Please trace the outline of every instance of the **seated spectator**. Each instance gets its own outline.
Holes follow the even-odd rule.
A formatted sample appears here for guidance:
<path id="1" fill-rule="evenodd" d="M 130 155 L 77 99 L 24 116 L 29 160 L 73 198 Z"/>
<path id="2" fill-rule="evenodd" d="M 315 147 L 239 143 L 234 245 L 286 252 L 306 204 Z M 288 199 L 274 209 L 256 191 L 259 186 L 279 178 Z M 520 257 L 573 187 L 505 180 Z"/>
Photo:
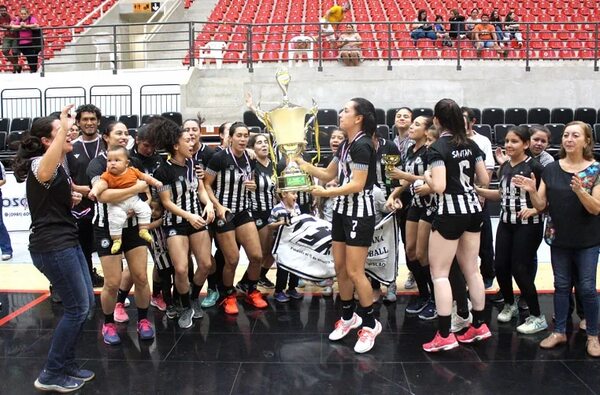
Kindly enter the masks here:
<path id="1" fill-rule="evenodd" d="M 506 54 L 502 49 L 498 43 L 495 29 L 493 25 L 489 21 L 489 16 L 486 14 L 482 14 L 481 19 L 481 23 L 477 24 L 472 31 L 473 35 L 473 39 L 475 42 L 475 47 L 477 50 L 477 57 L 481 56 L 482 49 L 490 48 L 495 50 L 505 56 Z"/>
<path id="2" fill-rule="evenodd" d="M 361 52 L 360 50 L 362 45 L 361 36 L 355 30 L 353 25 L 347 24 L 338 39 L 338 47 L 340 51 L 340 60 L 347 66 L 358 66 L 361 59 Z"/>
<path id="3" fill-rule="evenodd" d="M 465 29 L 467 38 L 473 40 L 473 34 L 472 32 L 476 24 L 480 23 L 481 21 L 480 17 L 479 16 L 479 11 L 477 8 L 473 8 L 470 15 L 466 20 L 465 23 Z"/>
<path id="4" fill-rule="evenodd" d="M 464 37 L 465 29 L 464 23 L 465 21 L 465 17 L 461 15 L 457 9 L 451 9 L 449 21 L 450 22 L 449 37 L 453 39 L 458 39 L 459 35 Z"/>
<path id="5" fill-rule="evenodd" d="M 418 39 L 427 38 L 432 40 L 436 40 L 437 36 L 433 28 L 433 24 L 427 21 L 427 11 L 423 9 L 418 11 L 417 18 L 411 26 L 411 31 L 410 35 L 414 42 L 415 46 Z"/>
<path id="6" fill-rule="evenodd" d="M 497 8 L 494 8 L 490 15 L 489 21 L 494 27 L 496 31 L 496 35 L 499 42 L 501 43 L 505 38 L 503 30 L 502 21 Z"/>
<path id="7" fill-rule="evenodd" d="M 12 19 L 7 10 L 6 5 L 0 5 L 0 32 L 3 32 L 2 47 L 2 52 L 6 59 L 12 66 L 12 72 L 16 73 L 21 71 L 18 65 L 18 34 L 16 30 L 12 29 L 11 25 Z"/>
<path id="8" fill-rule="evenodd" d="M 444 23 L 443 18 L 441 15 L 436 15 L 435 23 L 434 26 L 434 30 L 436 34 L 437 39 L 442 40 L 442 45 L 450 47 L 452 47 L 452 42 L 448 39 L 450 38 L 444 27 Z"/>
<path id="9" fill-rule="evenodd" d="M 523 39 L 522 34 L 520 30 L 520 25 L 519 25 L 517 16 L 515 14 L 514 10 L 510 10 L 506 16 L 504 22 L 505 36 L 505 40 L 509 41 L 509 40 L 514 38 L 518 43 L 520 49 L 523 45 Z"/>
<path id="10" fill-rule="evenodd" d="M 15 19 L 10 27 L 18 32 L 18 52 L 26 57 L 31 73 L 36 73 L 38 66 L 38 54 L 41 49 L 40 44 L 34 41 L 38 41 L 40 37 L 34 37 L 34 30 L 36 30 L 39 35 L 39 27 L 37 19 L 29 13 L 29 10 L 25 7 L 21 7 L 18 18 Z"/>
<path id="11" fill-rule="evenodd" d="M 298 60 L 300 61 L 306 56 L 310 68 L 313 64 L 313 52 L 314 38 L 309 36 L 304 35 L 294 36 L 291 40 L 288 47 L 289 51 L 289 66 L 293 66 L 294 60 Z"/>

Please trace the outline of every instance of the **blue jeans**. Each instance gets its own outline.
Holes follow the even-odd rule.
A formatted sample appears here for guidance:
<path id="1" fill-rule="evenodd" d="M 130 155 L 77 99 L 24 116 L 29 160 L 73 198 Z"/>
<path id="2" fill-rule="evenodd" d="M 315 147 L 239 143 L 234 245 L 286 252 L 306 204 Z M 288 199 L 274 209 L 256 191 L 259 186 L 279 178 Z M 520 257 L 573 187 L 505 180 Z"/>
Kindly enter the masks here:
<path id="1" fill-rule="evenodd" d="M 75 347 L 89 311 L 94 305 L 94 297 L 92 285 L 87 263 L 80 246 L 72 247 L 57 251 L 51 251 L 43 253 L 37 252 L 30 252 L 33 263 L 39 271 L 43 273 L 51 283 L 53 288 L 61 298 L 64 309 L 64 313 L 54 332 L 45 368 L 46 372 L 52 375 L 63 375 L 65 366 L 72 366 L 75 362 Z"/>
<path id="2" fill-rule="evenodd" d="M 5 225 L 3 221 L 3 216 L 1 200 L 1 193 L 0 196 L 0 249 L 3 254 L 12 255 L 13 253 L 10 237 Z"/>
<path id="3" fill-rule="evenodd" d="M 437 36 L 435 32 L 431 30 L 422 30 L 421 28 L 417 28 L 410 33 L 411 38 L 416 41 L 417 40 L 423 38 L 428 38 L 432 40 L 436 40 Z"/>
<path id="4" fill-rule="evenodd" d="M 568 318 L 569 306 L 569 299 L 571 294 L 572 286 L 573 270 L 576 270 L 577 277 L 576 287 L 581 297 L 583 305 L 587 327 L 587 334 L 593 336 L 598 335 L 598 300 L 596 288 L 596 274 L 599 252 L 598 246 L 580 249 L 568 249 L 555 247 L 551 247 L 551 256 L 554 278 L 554 283 L 555 291 L 554 295 L 555 323 L 555 332 L 562 333 L 566 333 L 566 323 Z"/>

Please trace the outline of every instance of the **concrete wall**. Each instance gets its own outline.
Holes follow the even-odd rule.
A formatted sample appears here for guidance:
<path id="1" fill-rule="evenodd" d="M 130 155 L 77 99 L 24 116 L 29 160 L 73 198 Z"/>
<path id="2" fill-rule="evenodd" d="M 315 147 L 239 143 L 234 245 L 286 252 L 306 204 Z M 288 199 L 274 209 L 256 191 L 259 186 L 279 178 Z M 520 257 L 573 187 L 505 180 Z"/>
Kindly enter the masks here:
<path id="1" fill-rule="evenodd" d="M 376 107 L 387 109 L 401 106 L 420 107 L 432 107 L 440 98 L 451 97 L 461 104 L 479 108 L 492 107 L 591 107 L 600 108 L 600 72 L 594 72 L 592 62 L 542 62 L 532 63 L 531 72 L 526 72 L 524 62 L 464 61 L 462 71 L 457 71 L 455 63 L 445 62 L 406 61 L 394 65 L 392 72 L 387 70 L 385 65 L 367 64 L 352 68 L 330 63 L 325 64 L 323 73 L 304 66 L 289 69 L 292 79 L 289 89 L 290 101 L 309 107 L 312 97 L 318 102 L 319 108 L 341 108 L 346 101 L 355 96 L 362 96 L 372 101 Z M 190 73 L 188 81 L 182 85 L 182 112 L 186 115 L 192 115 L 199 111 L 207 118 L 208 123 L 217 124 L 226 120 L 240 119 L 244 109 L 244 92 L 251 91 L 256 102 L 261 102 L 262 109 L 269 109 L 281 102 L 281 93 L 275 81 L 276 65 L 260 65 L 250 74 L 246 68 L 221 70 L 209 69 L 195 69 Z"/>

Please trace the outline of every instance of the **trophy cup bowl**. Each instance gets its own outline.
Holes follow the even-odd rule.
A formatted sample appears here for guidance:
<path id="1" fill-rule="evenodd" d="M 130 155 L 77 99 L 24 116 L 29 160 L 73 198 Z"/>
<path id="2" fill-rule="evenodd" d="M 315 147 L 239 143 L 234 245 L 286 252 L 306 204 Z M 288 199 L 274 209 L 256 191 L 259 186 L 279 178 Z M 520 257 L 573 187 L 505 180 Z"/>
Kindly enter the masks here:
<path id="1" fill-rule="evenodd" d="M 386 178 L 386 182 L 387 184 L 391 184 L 391 180 L 389 179 L 389 175 L 394 169 L 401 159 L 401 156 L 398 154 L 383 154 L 382 157 L 382 162 L 383 162 L 385 166 Z"/>
<path id="2" fill-rule="evenodd" d="M 277 178 L 277 185 L 278 191 L 309 191 L 312 185 L 311 177 L 306 173 L 301 170 L 292 158 L 299 155 L 304 151 L 306 144 L 305 139 L 305 135 L 307 128 L 305 124 L 305 116 L 312 112 L 304 107 L 291 105 L 285 102 L 284 105 L 266 113 L 268 120 L 268 129 L 273 135 L 281 152 L 285 155 L 287 164 L 285 168 Z"/>

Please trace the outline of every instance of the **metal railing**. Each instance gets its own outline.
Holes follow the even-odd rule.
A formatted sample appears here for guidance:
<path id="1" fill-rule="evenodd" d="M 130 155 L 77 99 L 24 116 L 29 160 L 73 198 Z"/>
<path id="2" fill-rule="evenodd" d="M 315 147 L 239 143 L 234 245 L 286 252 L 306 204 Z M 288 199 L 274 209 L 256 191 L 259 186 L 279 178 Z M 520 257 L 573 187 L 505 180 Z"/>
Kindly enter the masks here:
<path id="1" fill-rule="evenodd" d="M 87 27 L 85 33 L 75 38 L 73 34 L 73 26 L 43 28 L 44 38 L 41 51 L 41 73 L 57 70 L 88 69 L 110 69 L 114 74 L 123 69 L 170 66 L 175 67 L 201 66 L 212 62 L 229 67 L 245 67 L 251 73 L 257 65 L 268 63 L 293 63 L 298 54 L 311 59 L 318 71 L 322 71 L 325 63 L 339 60 L 339 44 L 334 35 L 326 33 L 320 23 L 252 24 L 244 24 L 209 22 L 167 22 L 163 23 L 138 23 L 114 25 L 95 25 Z M 547 60 L 588 61 L 593 64 L 593 70 L 598 71 L 600 28 L 600 22 L 572 21 L 568 22 L 520 22 L 520 30 L 524 40 L 519 44 L 515 39 L 500 42 L 503 51 L 487 50 L 478 51 L 474 46 L 474 42 L 460 35 L 455 39 L 411 39 L 411 22 L 356 22 L 352 24 L 361 36 L 360 56 L 363 62 L 377 62 L 392 70 L 395 65 L 404 60 L 418 60 L 454 62 L 457 70 L 461 70 L 464 61 L 479 60 L 523 61 L 528 72 L 534 62 Z M 310 54 L 292 43 L 292 39 L 301 35 L 312 37 Z"/>

